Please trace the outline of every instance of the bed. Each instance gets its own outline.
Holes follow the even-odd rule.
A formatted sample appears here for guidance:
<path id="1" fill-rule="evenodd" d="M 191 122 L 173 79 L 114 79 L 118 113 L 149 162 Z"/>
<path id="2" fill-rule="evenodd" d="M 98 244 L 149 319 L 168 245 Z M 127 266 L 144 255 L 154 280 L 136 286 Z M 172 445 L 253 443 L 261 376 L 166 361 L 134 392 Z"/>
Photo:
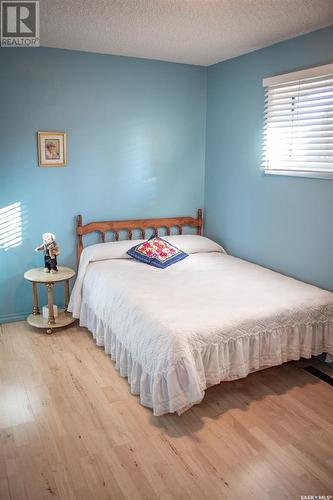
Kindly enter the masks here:
<path id="1" fill-rule="evenodd" d="M 151 408 L 156 416 L 171 412 L 183 413 L 192 406 L 201 402 L 208 387 L 224 381 L 242 378 L 254 371 L 323 353 L 333 354 L 333 294 L 329 292 L 227 254 L 219 244 L 202 236 L 202 213 L 200 209 L 196 218 L 189 217 L 97 222 L 83 225 L 81 215 L 77 220 L 77 249 L 79 264 L 78 276 L 71 295 L 69 309 L 85 328 L 90 330 L 98 346 L 102 346 L 114 362 L 122 377 L 127 377 L 131 392 L 139 396 L 141 404 Z M 187 258 L 163 270 L 139 262 L 129 257 L 126 252 L 132 246 L 145 238 L 145 231 L 150 229 L 156 236 L 162 227 L 163 237 L 189 254 Z M 93 231 L 100 231 L 102 243 L 83 248 L 83 236 Z M 186 225 L 193 229 L 197 234 L 182 234 Z M 107 242 L 105 234 L 113 231 L 115 241 Z M 120 239 L 121 231 L 126 229 L 128 239 Z M 178 228 L 178 235 L 171 234 L 173 228 Z M 142 238 L 133 240 L 138 234 Z"/>

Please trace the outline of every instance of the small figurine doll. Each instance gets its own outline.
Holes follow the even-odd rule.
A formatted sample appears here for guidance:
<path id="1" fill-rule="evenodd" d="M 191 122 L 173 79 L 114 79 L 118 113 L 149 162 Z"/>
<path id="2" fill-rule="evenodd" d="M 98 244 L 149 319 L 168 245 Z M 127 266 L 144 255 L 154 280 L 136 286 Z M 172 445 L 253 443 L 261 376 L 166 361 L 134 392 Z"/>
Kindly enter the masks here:
<path id="1" fill-rule="evenodd" d="M 55 235 L 51 233 L 45 233 L 42 235 L 43 243 L 37 247 L 36 247 L 35 251 L 40 251 L 44 253 L 44 264 L 45 262 L 44 272 L 53 274 L 58 271 L 57 264 L 57 257 L 60 253 L 60 249 L 55 240 Z"/>

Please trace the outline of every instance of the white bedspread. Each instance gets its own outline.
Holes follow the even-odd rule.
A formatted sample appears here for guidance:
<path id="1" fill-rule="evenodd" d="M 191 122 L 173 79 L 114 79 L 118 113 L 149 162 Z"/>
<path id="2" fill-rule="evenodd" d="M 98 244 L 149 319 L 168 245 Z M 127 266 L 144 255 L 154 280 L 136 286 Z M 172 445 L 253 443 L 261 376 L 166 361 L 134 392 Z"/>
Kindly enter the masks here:
<path id="1" fill-rule="evenodd" d="M 106 260 L 105 254 L 100 261 L 81 264 L 83 268 L 71 297 L 70 309 L 93 334 L 96 341 L 115 361 L 122 376 L 128 377 L 132 393 L 139 394 L 141 403 L 152 408 L 155 415 L 171 412 L 181 413 L 202 399 L 206 388 L 221 381 L 244 377 L 252 371 L 324 352 L 333 353 L 333 294 L 239 259 L 215 251 L 190 254 L 188 258 L 164 270 L 149 266 L 131 259 L 121 258 Z"/>

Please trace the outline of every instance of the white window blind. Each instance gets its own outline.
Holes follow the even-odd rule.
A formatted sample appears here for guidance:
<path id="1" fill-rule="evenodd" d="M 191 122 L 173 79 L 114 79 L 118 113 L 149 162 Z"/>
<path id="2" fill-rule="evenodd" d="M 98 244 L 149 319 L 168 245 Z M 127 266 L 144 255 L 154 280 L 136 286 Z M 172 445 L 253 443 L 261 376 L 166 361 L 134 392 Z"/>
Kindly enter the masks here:
<path id="1" fill-rule="evenodd" d="M 265 88 L 264 134 L 263 167 L 266 173 L 277 173 L 295 175 L 310 174 L 327 174 L 328 177 L 333 175 L 333 63 L 324 66 L 264 79 L 262 84 Z"/>

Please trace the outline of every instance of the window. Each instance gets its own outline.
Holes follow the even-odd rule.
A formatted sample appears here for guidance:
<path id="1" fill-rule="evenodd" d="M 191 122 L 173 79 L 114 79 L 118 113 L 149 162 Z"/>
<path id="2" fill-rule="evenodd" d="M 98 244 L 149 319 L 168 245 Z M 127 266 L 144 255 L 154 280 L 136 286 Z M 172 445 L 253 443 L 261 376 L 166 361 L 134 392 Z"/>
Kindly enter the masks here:
<path id="1" fill-rule="evenodd" d="M 262 84 L 265 88 L 264 136 L 263 167 L 265 173 L 288 175 L 297 175 L 315 177 L 333 178 L 333 64 L 264 79 Z"/>

